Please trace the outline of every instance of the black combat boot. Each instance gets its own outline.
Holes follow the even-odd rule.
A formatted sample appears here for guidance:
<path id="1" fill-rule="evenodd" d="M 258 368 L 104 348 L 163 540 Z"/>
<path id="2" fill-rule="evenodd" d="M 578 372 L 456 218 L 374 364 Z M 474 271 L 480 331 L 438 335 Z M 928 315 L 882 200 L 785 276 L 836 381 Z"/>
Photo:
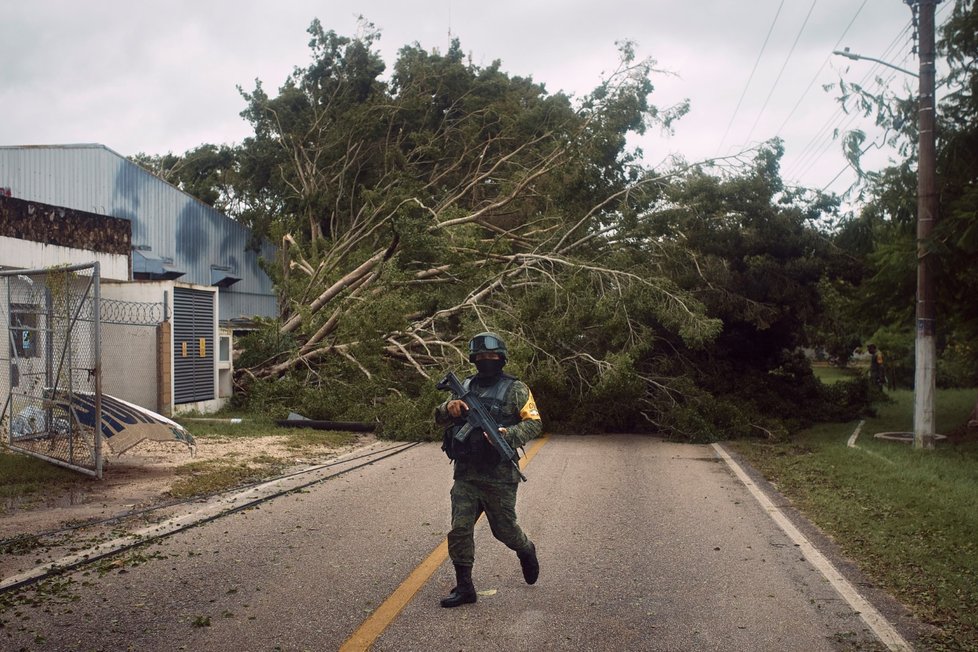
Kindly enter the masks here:
<path id="1" fill-rule="evenodd" d="M 477 601 L 477 594 L 473 584 L 471 575 L 472 567 L 455 564 L 454 566 L 457 580 L 457 584 L 446 598 L 442 599 L 440 603 L 442 607 L 451 608 L 459 606 L 463 604 L 474 603 Z"/>
<path id="2" fill-rule="evenodd" d="M 539 575 L 539 565 L 535 550 L 535 545 L 531 542 L 528 549 L 517 553 L 519 558 L 524 578 L 527 584 L 533 585 L 537 580 Z"/>

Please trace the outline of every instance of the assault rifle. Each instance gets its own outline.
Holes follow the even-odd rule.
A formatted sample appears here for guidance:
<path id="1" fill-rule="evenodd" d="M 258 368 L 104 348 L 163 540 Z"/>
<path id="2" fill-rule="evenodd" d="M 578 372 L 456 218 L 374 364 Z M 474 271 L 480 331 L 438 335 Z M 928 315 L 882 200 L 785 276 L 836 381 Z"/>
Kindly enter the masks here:
<path id="1" fill-rule="evenodd" d="M 466 424 L 453 436 L 460 442 L 464 442 L 473 431 L 486 433 L 489 441 L 499 455 L 501 460 L 508 460 L 516 468 L 521 480 L 526 481 L 526 477 L 521 471 L 518 464 L 518 455 L 505 439 L 499 431 L 499 426 L 490 415 L 479 398 L 470 391 L 466 389 L 453 372 L 449 372 L 435 387 L 440 390 L 450 391 L 469 408 L 465 412 Z"/>

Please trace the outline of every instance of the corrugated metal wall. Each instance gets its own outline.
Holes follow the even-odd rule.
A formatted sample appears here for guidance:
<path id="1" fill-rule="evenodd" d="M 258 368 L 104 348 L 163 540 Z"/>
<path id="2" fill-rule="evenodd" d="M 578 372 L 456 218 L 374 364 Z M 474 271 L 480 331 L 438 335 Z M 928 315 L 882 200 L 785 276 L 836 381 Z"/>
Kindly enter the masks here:
<path id="1" fill-rule="evenodd" d="M 0 187 L 9 188 L 13 197 L 128 219 L 132 222 L 132 243 L 134 248 L 150 247 L 143 252 L 158 258 L 172 259 L 172 266 L 186 273 L 179 281 L 207 286 L 211 284 L 211 265 L 230 267 L 230 273 L 242 280 L 229 287 L 220 289 L 220 319 L 224 321 L 242 317 L 275 316 L 276 304 L 271 281 L 258 265 L 258 255 L 245 249 L 249 236 L 248 230 L 221 213 L 157 178 L 115 152 L 101 145 L 0 147 Z M 274 249 L 267 245 L 263 255 L 272 256 Z"/>
<path id="2" fill-rule="evenodd" d="M 209 292 L 184 288 L 174 288 L 173 321 L 173 355 L 174 403 L 179 404 L 215 399 L 215 352 L 216 336 L 214 328 L 214 316 L 213 295 Z"/>

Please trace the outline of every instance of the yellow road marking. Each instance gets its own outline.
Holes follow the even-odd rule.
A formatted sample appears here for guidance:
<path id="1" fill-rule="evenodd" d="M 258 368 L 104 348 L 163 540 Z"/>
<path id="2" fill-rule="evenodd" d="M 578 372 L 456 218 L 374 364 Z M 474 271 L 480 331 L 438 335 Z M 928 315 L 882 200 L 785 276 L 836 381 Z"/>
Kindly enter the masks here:
<path id="1" fill-rule="evenodd" d="M 420 563 L 385 601 L 370 615 L 340 648 L 340 652 L 362 652 L 368 650 L 373 643 L 386 629 L 420 589 L 448 557 L 447 539 L 444 539 L 425 560 Z M 523 469 L 548 440 L 548 436 L 544 435 L 532 442 L 526 450 L 526 455 L 520 462 L 520 468 Z"/>

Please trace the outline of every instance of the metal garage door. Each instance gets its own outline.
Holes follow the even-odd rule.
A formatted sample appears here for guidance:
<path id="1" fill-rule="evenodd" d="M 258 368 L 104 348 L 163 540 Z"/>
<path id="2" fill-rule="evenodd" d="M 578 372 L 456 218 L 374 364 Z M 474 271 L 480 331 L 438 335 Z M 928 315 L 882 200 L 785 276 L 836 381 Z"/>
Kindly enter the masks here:
<path id="1" fill-rule="evenodd" d="M 215 363 L 214 356 L 215 334 L 214 296 L 211 292 L 174 287 L 173 337 L 174 403 L 178 404 L 215 399 Z"/>

